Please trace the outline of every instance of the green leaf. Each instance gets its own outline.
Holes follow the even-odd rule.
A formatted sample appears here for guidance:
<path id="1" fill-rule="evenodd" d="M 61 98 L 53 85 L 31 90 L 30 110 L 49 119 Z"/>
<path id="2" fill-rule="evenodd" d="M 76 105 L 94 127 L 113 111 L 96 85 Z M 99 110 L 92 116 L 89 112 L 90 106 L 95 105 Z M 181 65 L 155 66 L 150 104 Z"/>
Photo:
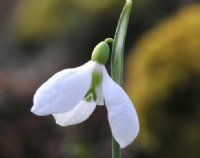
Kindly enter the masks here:
<path id="1" fill-rule="evenodd" d="M 123 72 L 124 54 L 124 49 L 125 41 L 127 30 L 129 19 L 132 7 L 132 2 L 131 0 L 127 0 L 127 1 L 121 13 L 120 18 L 118 22 L 117 28 L 116 31 L 114 38 L 113 47 L 112 46 L 111 64 L 111 74 L 114 81 L 120 85 L 122 85 L 123 77 Z"/>

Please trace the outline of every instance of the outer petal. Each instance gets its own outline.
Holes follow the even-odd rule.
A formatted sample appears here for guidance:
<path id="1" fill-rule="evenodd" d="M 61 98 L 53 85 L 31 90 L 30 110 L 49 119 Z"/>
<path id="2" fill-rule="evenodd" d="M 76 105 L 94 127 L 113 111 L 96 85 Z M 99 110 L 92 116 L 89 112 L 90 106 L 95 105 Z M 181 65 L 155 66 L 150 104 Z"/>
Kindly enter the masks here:
<path id="1" fill-rule="evenodd" d="M 119 144 L 121 148 L 123 148 L 130 144 L 136 137 L 139 131 L 139 123 L 138 119 L 137 114 L 131 101 L 127 95 L 122 88 L 115 83 L 109 76 L 104 66 L 103 68 L 103 73 L 104 77 L 103 84 L 103 92 L 107 109 L 108 111 L 108 118 L 112 133 L 114 137 Z"/>
<path id="2" fill-rule="evenodd" d="M 31 110 L 34 113 L 38 115 L 46 115 L 54 113 L 65 112 L 69 111 L 83 99 L 86 93 L 89 88 L 91 81 L 92 71 L 96 63 L 91 61 L 79 67 L 71 69 L 66 69 L 61 71 L 57 73 L 53 76 L 40 87 L 39 88 L 36 92 L 33 100 L 34 104 Z"/>
<path id="3" fill-rule="evenodd" d="M 92 102 L 92 103 L 87 102 L 85 101 L 81 101 L 78 105 L 74 107 L 71 111 L 63 113 L 53 114 L 53 115 L 55 119 L 57 124 L 63 126 L 65 126 L 77 124 L 82 122 L 89 118 L 89 117 L 92 113 L 94 110 L 96 106 L 96 104 Z"/>

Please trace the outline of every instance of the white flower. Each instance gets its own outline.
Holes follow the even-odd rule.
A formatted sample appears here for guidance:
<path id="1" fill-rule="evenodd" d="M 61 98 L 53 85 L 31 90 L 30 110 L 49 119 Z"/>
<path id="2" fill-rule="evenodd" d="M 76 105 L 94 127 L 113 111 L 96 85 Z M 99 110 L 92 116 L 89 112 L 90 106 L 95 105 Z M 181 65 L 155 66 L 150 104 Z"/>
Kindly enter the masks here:
<path id="1" fill-rule="evenodd" d="M 82 122 L 86 120 L 92 113 L 97 105 L 104 105 L 104 100 L 108 113 L 108 118 L 112 133 L 114 137 L 119 144 L 121 148 L 123 148 L 130 144 L 136 137 L 138 133 L 139 129 L 139 124 L 137 115 L 133 105 L 131 101 L 127 95 L 122 88 L 115 83 L 110 77 L 107 72 L 104 65 L 107 59 L 103 60 L 99 58 L 98 54 L 93 53 L 92 60 L 81 66 L 76 68 L 68 69 L 63 70 L 57 73 L 53 76 L 40 87 L 36 92 L 33 99 L 34 104 L 31 110 L 34 114 L 42 116 L 51 114 L 54 116 L 56 123 L 62 126 L 74 125 Z M 102 48 L 103 44 L 105 47 L 105 42 L 101 42 L 94 50 L 94 52 L 98 52 L 99 46 L 103 52 L 110 50 L 109 49 L 106 43 L 106 50 Z"/>

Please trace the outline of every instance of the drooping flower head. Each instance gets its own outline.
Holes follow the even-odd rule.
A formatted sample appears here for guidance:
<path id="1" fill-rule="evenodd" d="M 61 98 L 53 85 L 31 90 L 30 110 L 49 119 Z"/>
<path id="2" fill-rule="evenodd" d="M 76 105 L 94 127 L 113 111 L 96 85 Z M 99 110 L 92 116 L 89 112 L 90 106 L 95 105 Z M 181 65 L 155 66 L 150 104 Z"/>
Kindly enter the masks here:
<path id="1" fill-rule="evenodd" d="M 101 42 L 95 47 L 90 61 L 81 66 L 76 68 L 66 69 L 59 72 L 54 75 L 39 87 L 34 96 L 33 102 L 34 104 L 31 110 L 34 114 L 41 116 L 48 115 L 52 114 L 55 120 L 58 125 L 65 126 L 77 124 L 82 122 L 86 120 L 93 112 L 97 105 L 104 105 L 105 103 L 108 113 L 108 118 L 111 129 L 112 134 L 116 140 L 119 144 L 121 148 L 123 148 L 130 144 L 136 137 L 138 133 L 139 129 L 139 124 L 137 115 L 133 105 L 131 101 L 127 95 L 122 88 L 113 81 L 110 77 L 105 67 L 105 65 L 109 57 L 109 45 L 104 41 Z"/>

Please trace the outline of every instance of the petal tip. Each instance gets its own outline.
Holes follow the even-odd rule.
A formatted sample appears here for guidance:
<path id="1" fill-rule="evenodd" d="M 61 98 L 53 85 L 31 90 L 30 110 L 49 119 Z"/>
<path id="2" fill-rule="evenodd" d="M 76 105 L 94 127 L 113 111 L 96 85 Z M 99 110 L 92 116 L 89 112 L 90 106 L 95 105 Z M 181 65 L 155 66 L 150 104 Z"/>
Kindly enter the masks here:
<path id="1" fill-rule="evenodd" d="M 58 118 L 58 114 L 52 114 L 52 115 L 54 119 L 56 124 L 63 127 L 65 126 L 69 126 L 67 125 L 62 121 L 59 119 Z"/>
<path id="2" fill-rule="evenodd" d="M 41 116 L 41 114 L 37 112 L 37 111 L 34 106 L 33 106 L 30 111 L 31 112 L 36 115 Z"/>
<path id="3" fill-rule="evenodd" d="M 128 136 L 128 133 L 127 136 L 129 137 L 122 139 L 124 140 L 119 140 L 118 142 L 121 148 L 125 148 L 129 145 L 134 141 L 135 141 L 135 140 L 137 137 L 139 133 L 139 123 L 138 123 L 134 126 L 135 128 L 133 129 L 135 130 L 130 133 L 132 134 Z"/>
<path id="4" fill-rule="evenodd" d="M 40 116 L 45 116 L 50 114 L 45 113 L 42 109 L 38 108 L 36 107 L 38 106 L 33 105 L 33 106 L 30 111 L 34 114 Z"/>

